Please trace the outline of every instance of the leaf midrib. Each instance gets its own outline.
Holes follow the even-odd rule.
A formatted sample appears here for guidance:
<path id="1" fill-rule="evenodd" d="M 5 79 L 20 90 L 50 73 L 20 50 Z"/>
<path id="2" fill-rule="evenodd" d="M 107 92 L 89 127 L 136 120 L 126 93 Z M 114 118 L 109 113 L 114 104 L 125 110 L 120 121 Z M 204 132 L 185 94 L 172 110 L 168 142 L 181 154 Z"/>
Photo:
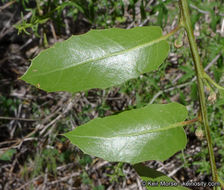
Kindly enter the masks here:
<path id="1" fill-rule="evenodd" d="M 182 127 L 187 124 L 184 124 L 183 122 L 180 122 L 173 124 L 166 127 L 161 128 L 151 129 L 135 133 L 127 134 L 122 134 L 114 136 L 107 137 L 95 136 L 83 136 L 71 134 L 71 136 L 81 138 L 86 138 L 99 139 L 97 138 L 103 139 L 107 139 L 121 137 L 131 137 L 138 136 L 146 134 L 151 133 L 159 132 L 168 130 L 180 127 Z"/>
<path id="2" fill-rule="evenodd" d="M 162 35 L 162 36 L 156 39 L 146 43 L 141 44 L 131 48 L 126 49 L 109 54 L 107 54 L 104 56 L 93 59 L 86 60 L 78 63 L 74 63 L 67 66 L 65 66 L 62 68 L 57 69 L 49 71 L 50 72 L 39 73 L 41 74 L 37 74 L 34 76 L 40 76 L 52 73 L 59 71 L 63 71 L 64 70 L 69 69 L 74 66 L 77 66 L 90 63 L 93 62 L 99 61 L 111 57 L 123 54 L 140 49 L 142 48 L 151 46 L 167 39 L 167 37 L 166 35 Z"/>

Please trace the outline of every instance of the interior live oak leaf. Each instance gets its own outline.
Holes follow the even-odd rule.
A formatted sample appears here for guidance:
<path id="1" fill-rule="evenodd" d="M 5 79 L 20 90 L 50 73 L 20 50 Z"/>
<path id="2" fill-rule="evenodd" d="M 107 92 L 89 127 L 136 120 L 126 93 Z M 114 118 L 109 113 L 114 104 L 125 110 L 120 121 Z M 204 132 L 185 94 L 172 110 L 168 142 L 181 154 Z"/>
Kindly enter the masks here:
<path id="1" fill-rule="evenodd" d="M 93 30 L 82 35 L 76 35 L 63 42 L 56 43 L 53 47 L 43 51 L 36 57 L 32 61 L 31 65 L 27 72 L 23 75 L 21 79 L 42 89 L 49 92 L 60 91 L 76 92 L 86 90 L 93 88 L 99 88 L 103 89 L 120 84 L 128 80 L 139 76 L 144 73 L 152 71 L 157 69 L 167 56 L 169 51 L 169 46 L 162 34 L 161 28 L 156 26 L 148 26 L 146 27 L 138 27 L 131 29 L 123 29 L 115 28 L 103 30 Z"/>

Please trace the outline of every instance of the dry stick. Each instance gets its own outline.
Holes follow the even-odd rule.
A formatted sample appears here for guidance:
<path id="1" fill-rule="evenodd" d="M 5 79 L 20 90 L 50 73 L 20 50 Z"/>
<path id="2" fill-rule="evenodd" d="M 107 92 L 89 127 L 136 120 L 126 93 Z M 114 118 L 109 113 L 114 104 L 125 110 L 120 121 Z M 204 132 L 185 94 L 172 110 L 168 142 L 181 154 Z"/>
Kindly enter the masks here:
<path id="1" fill-rule="evenodd" d="M 187 0 L 180 0 L 179 2 L 181 13 L 181 22 L 185 29 L 187 33 L 190 46 L 192 55 L 193 57 L 195 70 L 196 72 L 198 87 L 199 100 L 201 113 L 203 123 L 205 131 L 208 149 L 210 161 L 210 164 L 212 172 L 212 178 L 214 182 L 217 182 L 218 180 L 217 170 L 216 166 L 214 153 L 212 143 L 209 125 L 208 122 L 207 110 L 205 96 L 204 90 L 203 75 L 204 71 L 200 58 L 194 34 L 193 35 L 193 30 L 190 18 L 190 15 Z M 215 186 L 214 189 L 216 189 Z"/>
<path id="2" fill-rule="evenodd" d="M 72 109 L 72 107 L 74 104 L 72 99 L 71 97 L 67 106 L 64 110 L 63 113 L 62 113 L 59 115 L 47 125 L 40 131 L 40 135 L 44 135 L 43 134 L 48 128 L 59 120 Z"/>
<path id="3" fill-rule="evenodd" d="M 139 178 L 136 179 L 139 190 L 143 190 L 141 182 Z"/>
<path id="4" fill-rule="evenodd" d="M 53 38 L 54 38 L 54 43 L 57 42 L 57 37 L 54 26 L 53 25 L 52 20 L 50 23 L 50 26 Z"/>
<path id="5" fill-rule="evenodd" d="M 10 6 L 16 2 L 16 0 L 12 1 L 11 1 L 7 3 L 0 7 L 0 12 L 4 9 Z"/>
<path id="6" fill-rule="evenodd" d="M 138 186 L 136 184 L 132 184 L 128 186 L 126 186 L 128 187 L 123 190 L 136 190 Z M 112 188 L 111 187 L 111 189 L 112 189 Z"/>
<path id="7" fill-rule="evenodd" d="M 76 177 L 80 176 L 80 173 L 79 172 L 75 172 L 71 174 L 70 174 L 67 176 L 61 178 L 57 180 L 49 182 L 47 182 L 47 185 L 53 185 L 58 183 L 64 181 L 68 180 L 69 178 Z"/>
<path id="8" fill-rule="evenodd" d="M 42 177 L 42 175 L 40 175 L 34 178 L 30 181 L 29 181 L 20 187 L 15 190 L 22 190 L 23 189 L 30 184 Z"/>
<path id="9" fill-rule="evenodd" d="M 40 119 L 32 119 L 24 118 L 20 118 L 10 117 L 0 116 L 0 119 L 5 120 L 13 120 L 26 121 L 35 122 L 33 121 L 37 121 Z"/>
<path id="10" fill-rule="evenodd" d="M 3 151 L 7 151 L 9 149 L 17 147 L 22 145 L 22 143 L 28 139 L 29 140 L 30 140 L 30 136 L 31 136 L 36 133 L 37 129 L 34 130 L 28 134 L 22 139 L 20 139 L 16 140 L 16 143 L 15 143 L 9 147 L 3 148 L 0 149 Z"/>
<path id="11" fill-rule="evenodd" d="M 7 144 L 9 144 L 17 142 L 19 140 L 10 140 L 6 141 L 0 142 L 0 146 Z M 0 150 L 1 150 L 1 149 L 0 148 Z"/>
<path id="12" fill-rule="evenodd" d="M 177 168 L 173 170 L 173 171 L 168 174 L 168 177 L 172 177 L 174 175 L 181 169 L 185 166 L 183 165 L 182 165 Z"/>
<path id="13" fill-rule="evenodd" d="M 28 139 L 29 139 L 30 136 L 34 135 L 37 131 L 41 130 L 41 132 L 39 133 L 43 134 L 47 128 L 54 124 L 59 119 L 63 116 L 62 115 L 67 113 L 72 107 L 71 102 L 72 102 L 72 98 L 70 98 L 69 102 L 63 113 L 56 117 L 56 119 L 55 119 L 49 123 L 45 126 L 44 127 L 44 123 L 45 123 L 57 114 L 61 109 L 61 107 L 55 111 L 55 112 L 50 115 L 46 117 L 42 123 L 42 124 L 37 125 L 37 126 L 33 131 L 28 134 L 22 139 L 15 140 L 15 143 L 9 147 L 3 148 L 0 149 L 4 151 L 5 151 L 11 148 L 17 147 L 22 145 L 22 143 Z"/>
<path id="14" fill-rule="evenodd" d="M 58 109 L 52 114 L 46 117 L 42 123 L 42 124 L 37 125 L 37 127 L 31 132 L 24 137 L 22 138 L 24 139 L 20 139 L 13 141 L 16 142 L 12 145 L 8 147 L 2 148 L 0 150 L 2 151 L 6 151 L 11 148 L 20 147 L 24 141 L 29 140 L 31 139 L 29 137 L 33 135 L 38 131 L 41 130 L 42 133 L 40 134 L 44 133 L 44 132 L 49 126 L 53 125 L 56 121 L 62 117 L 62 115 L 67 113 L 71 108 L 71 100 L 73 99 L 69 99 L 70 103 L 68 105 L 65 109 L 63 113 L 59 115 L 61 117 L 56 117 L 56 119 L 55 119 L 48 124 L 49 125 L 44 126 L 44 122 L 45 123 L 57 114 L 61 109 L 61 107 Z M 24 119 L 21 118 L 23 121 Z M 20 119 L 20 118 L 16 118 L 19 119 Z M 15 119 L 14 117 L 13 119 Z M 29 118 L 28 120 L 30 120 Z"/>
<path id="15" fill-rule="evenodd" d="M 208 14 L 209 16 L 210 12 L 202 10 L 194 5 L 192 4 L 190 4 L 190 7 L 194 9 L 203 14 Z M 224 16 L 224 13 L 219 13 L 219 16 Z"/>

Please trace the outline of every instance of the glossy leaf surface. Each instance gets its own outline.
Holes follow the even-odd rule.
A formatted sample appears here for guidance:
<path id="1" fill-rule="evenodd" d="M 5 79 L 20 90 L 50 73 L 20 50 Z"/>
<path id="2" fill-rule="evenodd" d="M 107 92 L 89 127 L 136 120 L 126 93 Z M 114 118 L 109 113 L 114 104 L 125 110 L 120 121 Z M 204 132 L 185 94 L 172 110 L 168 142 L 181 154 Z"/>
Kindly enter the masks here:
<path id="1" fill-rule="evenodd" d="M 172 179 L 167 176 L 161 172 L 159 172 L 153 169 L 147 167 L 142 164 L 135 164 L 134 167 L 136 171 L 143 181 L 142 183 L 148 190 L 155 189 L 159 190 L 163 189 L 172 190 L 188 190 L 188 188 L 181 186 L 176 182 Z"/>
<path id="2" fill-rule="evenodd" d="M 167 56 L 169 49 L 168 43 L 166 42 L 161 30 L 160 27 L 152 26 L 150 27 L 138 27 L 131 29 L 121 29 L 115 28 L 103 30 L 92 30 L 86 34 L 73 36 L 66 41 L 57 43 L 53 47 L 43 51 L 37 57 L 33 59 L 30 67 L 27 72 L 23 75 L 21 79 L 42 89 L 48 91 L 61 91 L 76 92 L 93 88 L 106 88 L 120 84 L 130 79 L 138 77 L 141 73 L 149 72 L 157 69 Z"/>
<path id="3" fill-rule="evenodd" d="M 79 147 L 85 153 L 99 157 L 109 161 L 116 161 L 132 163 L 133 164 L 148 160 L 165 160 L 178 151 L 184 148 L 186 144 L 186 136 L 184 130 L 181 126 L 180 122 L 184 121 L 187 116 L 187 111 L 185 107 L 177 103 L 172 103 L 168 104 L 152 104 L 142 108 L 123 112 L 117 115 L 111 116 L 104 118 L 97 118 L 77 128 L 70 132 L 64 135 L 69 138 L 71 142 Z"/>

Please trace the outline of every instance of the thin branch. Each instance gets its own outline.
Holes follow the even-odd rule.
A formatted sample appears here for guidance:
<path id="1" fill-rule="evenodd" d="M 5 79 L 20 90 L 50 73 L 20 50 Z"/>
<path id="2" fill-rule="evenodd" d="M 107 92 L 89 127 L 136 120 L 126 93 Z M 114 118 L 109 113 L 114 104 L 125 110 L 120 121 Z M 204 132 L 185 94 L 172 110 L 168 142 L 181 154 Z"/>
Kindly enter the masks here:
<path id="1" fill-rule="evenodd" d="M 5 120 L 14 120 L 25 121 L 34 122 L 40 120 L 38 119 L 32 119 L 24 118 L 20 118 L 10 117 L 0 116 L 0 119 Z"/>
<path id="2" fill-rule="evenodd" d="M 10 6 L 16 2 L 16 0 L 12 0 L 14 1 L 11 1 L 7 3 L 0 7 L 0 12 L 4 9 Z"/>
<path id="3" fill-rule="evenodd" d="M 183 165 L 179 166 L 179 167 L 175 169 L 167 175 L 169 176 L 167 177 L 171 177 L 176 174 L 179 170 L 183 168 Z"/>
<path id="4" fill-rule="evenodd" d="M 203 10 L 192 4 L 189 5 L 189 6 L 194 9 L 203 14 L 208 14 L 206 15 L 212 14 L 208 11 Z M 224 13 L 220 13 L 217 15 L 221 16 L 224 16 Z"/>
<path id="5" fill-rule="evenodd" d="M 65 181 L 73 177 L 77 177 L 80 176 L 80 172 L 75 172 L 71 174 L 70 174 L 67 176 L 61 178 L 57 180 L 49 182 L 47 182 L 47 185 L 53 185 L 63 181 Z"/>
<path id="6" fill-rule="evenodd" d="M 180 0 L 179 2 L 181 13 L 181 20 L 184 25 L 185 29 L 187 33 L 189 43 L 194 62 L 194 65 L 196 73 L 198 88 L 198 89 L 200 108 L 202 119 L 205 131 L 208 149 L 212 174 L 212 177 L 213 181 L 217 182 L 218 177 L 217 173 L 217 169 L 215 159 L 212 143 L 211 134 L 208 119 L 206 103 L 204 89 L 203 76 L 204 70 L 199 54 L 198 47 L 196 43 L 195 37 L 193 33 L 193 30 L 191 21 L 190 17 L 188 1 L 186 0 Z M 216 189 L 215 186 L 214 189 Z"/>
<path id="7" fill-rule="evenodd" d="M 223 87 L 218 84 L 206 73 L 204 73 L 204 77 L 210 84 L 214 85 L 217 89 L 222 90 L 224 90 L 224 87 Z"/>

